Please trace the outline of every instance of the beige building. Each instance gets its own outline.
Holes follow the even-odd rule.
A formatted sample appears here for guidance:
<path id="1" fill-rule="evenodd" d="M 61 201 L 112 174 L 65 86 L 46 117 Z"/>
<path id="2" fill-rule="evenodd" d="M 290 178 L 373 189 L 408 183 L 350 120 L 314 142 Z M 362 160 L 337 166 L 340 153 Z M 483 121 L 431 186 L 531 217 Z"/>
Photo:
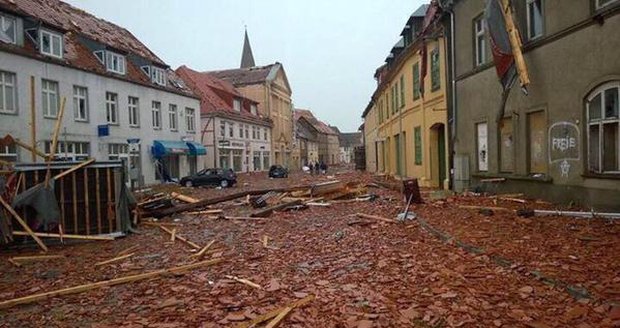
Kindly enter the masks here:
<path id="1" fill-rule="evenodd" d="M 303 127 L 316 138 L 316 142 L 318 147 L 318 161 L 330 165 L 339 163 L 340 144 L 339 139 L 339 134 L 331 128 L 325 123 L 317 119 L 310 110 L 302 109 L 295 109 L 295 117 L 298 127 Z M 303 158 L 303 154 L 299 155 Z"/>

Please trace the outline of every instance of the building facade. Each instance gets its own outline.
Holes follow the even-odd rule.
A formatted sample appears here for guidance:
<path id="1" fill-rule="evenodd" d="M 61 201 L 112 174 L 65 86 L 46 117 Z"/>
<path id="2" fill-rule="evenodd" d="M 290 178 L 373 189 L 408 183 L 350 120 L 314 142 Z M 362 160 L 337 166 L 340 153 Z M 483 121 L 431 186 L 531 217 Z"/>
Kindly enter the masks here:
<path id="1" fill-rule="evenodd" d="M 355 132 L 345 133 L 339 132 L 339 163 L 344 164 L 349 164 L 355 162 L 355 148 L 363 145 L 363 132 Z"/>
<path id="2" fill-rule="evenodd" d="M 198 124 L 199 101 L 167 65 L 124 28 L 100 19 L 60 1 L 39 1 L 33 0 L 15 1 L 1 0 L 0 5 L 0 17 L 3 29 L 0 34 L 0 133 L 9 135 L 50 154 L 52 135 L 63 105 L 64 113 L 60 124 L 59 145 L 54 156 L 57 160 L 82 160 L 89 157 L 98 160 L 123 160 L 127 169 L 127 179 L 137 185 L 153 183 L 161 179 L 178 178 L 197 170 L 198 158 L 204 154 L 201 146 L 194 144 Z M 12 147 L 3 147 L 0 158 L 15 161 L 37 161 L 28 152 Z"/>
<path id="3" fill-rule="evenodd" d="M 306 109 L 295 109 L 295 120 L 312 132 L 316 136 L 316 140 L 318 151 L 318 161 L 323 162 L 329 165 L 338 164 L 340 146 L 337 132 L 330 128 L 329 125 L 317 119 L 311 111 Z"/>
<path id="4" fill-rule="evenodd" d="M 271 162 L 271 120 L 263 117 L 258 113 L 258 103 L 243 96 L 231 83 L 217 78 L 208 73 L 195 71 L 183 65 L 175 71 L 201 100 L 200 114 L 201 118 L 200 143 L 205 146 L 207 152 L 204 165 L 208 167 L 231 168 L 236 172 L 264 171 L 269 169 Z"/>
<path id="5" fill-rule="evenodd" d="M 367 158 L 367 169 L 401 178 L 417 178 L 421 186 L 430 187 L 448 188 L 450 179 L 449 175 L 448 146 L 446 83 L 446 45 L 437 5 L 433 3 L 419 8 L 410 17 L 401 33 L 401 38 L 391 51 L 384 65 L 376 71 L 377 88 L 371 99 L 371 103 L 363 113 Z"/>
<path id="6" fill-rule="evenodd" d="M 259 114 L 270 119 L 273 124 L 271 136 L 272 163 L 296 168 L 300 163 L 294 163 L 292 157 L 294 142 L 292 103 L 291 97 L 292 93 L 283 65 L 277 62 L 270 65 L 209 72 L 214 76 L 232 83 L 244 96 L 257 102 Z"/>
<path id="7" fill-rule="evenodd" d="M 572 202 L 584 206 L 598 208 L 620 209 L 617 197 L 620 187 L 620 144 L 618 98 L 620 91 L 620 0 L 600 0 L 564 2 L 538 0 L 513 2 L 515 13 L 514 17 L 522 38 L 524 57 L 531 81 L 527 96 L 515 87 L 508 97 L 503 116 L 497 117 L 502 92 L 490 54 L 483 15 L 485 0 L 467 0 L 462 1 L 442 1 L 445 8 L 454 13 L 455 74 L 456 86 L 456 131 L 454 144 L 455 158 L 455 184 L 459 189 L 485 186 L 480 180 L 488 178 L 505 178 L 503 182 L 492 187 L 498 190 L 525 192 L 531 196 L 564 203 Z"/>

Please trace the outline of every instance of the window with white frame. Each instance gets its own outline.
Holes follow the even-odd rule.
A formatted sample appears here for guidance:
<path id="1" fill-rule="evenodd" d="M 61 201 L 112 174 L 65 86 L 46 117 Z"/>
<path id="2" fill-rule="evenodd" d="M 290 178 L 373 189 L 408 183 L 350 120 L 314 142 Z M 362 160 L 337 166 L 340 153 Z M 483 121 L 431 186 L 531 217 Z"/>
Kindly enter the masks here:
<path id="1" fill-rule="evenodd" d="M 189 132 L 194 132 L 195 130 L 196 121 L 195 116 L 195 109 L 186 107 L 185 109 L 186 127 L 186 131 Z"/>
<path id="2" fill-rule="evenodd" d="M 248 139 L 249 139 L 249 126 L 247 125 L 243 126 L 245 127 L 245 138 Z"/>
<path id="3" fill-rule="evenodd" d="M 3 71 L 0 71 L 0 113 L 17 113 L 17 107 L 16 102 L 17 102 L 16 79 L 16 75 L 17 74 Z"/>
<path id="4" fill-rule="evenodd" d="M 243 129 L 244 129 L 242 124 L 239 124 L 239 138 L 243 138 L 243 132 L 244 134 Z"/>
<path id="5" fill-rule="evenodd" d="M 55 160 L 69 161 L 86 160 L 89 156 L 90 144 L 87 142 L 80 142 L 66 141 L 58 141 L 57 148 L 54 156 Z M 51 155 L 51 141 L 44 141 L 44 150 L 46 155 Z"/>
<path id="6" fill-rule="evenodd" d="M 129 95 L 128 100 L 129 125 L 131 127 L 139 127 L 139 98 L 130 96 Z"/>
<path id="7" fill-rule="evenodd" d="M 256 126 L 252 126 L 252 139 L 257 139 L 257 128 Z"/>
<path id="8" fill-rule="evenodd" d="M 620 0 L 595 0 L 596 6 L 596 10 L 601 9 L 610 5 L 614 3 L 616 3 L 620 2 Z"/>
<path id="9" fill-rule="evenodd" d="M 8 162 L 17 162 L 18 160 L 17 146 L 16 144 L 13 144 L 9 145 L 0 145 L 0 160 Z"/>
<path id="10" fill-rule="evenodd" d="M 7 43 L 16 44 L 17 40 L 17 28 L 16 19 L 0 13 L 0 41 Z"/>
<path id="11" fill-rule="evenodd" d="M 125 156 L 129 154 L 129 149 L 128 144 L 118 143 L 112 143 L 108 144 L 108 160 L 119 160 L 120 158 Z"/>
<path id="12" fill-rule="evenodd" d="M 178 131 L 178 117 L 177 106 L 174 104 L 169 104 L 169 120 L 170 130 L 173 131 Z"/>
<path id="13" fill-rule="evenodd" d="M 255 104 L 251 104 L 253 105 L 250 105 L 250 109 L 252 114 L 255 115 L 257 115 L 257 106 Z"/>
<path id="14" fill-rule="evenodd" d="M 124 75 L 126 71 L 126 65 L 125 56 L 110 51 L 106 51 L 106 67 L 108 71 L 119 74 Z"/>
<path id="15" fill-rule="evenodd" d="M 241 110 L 241 100 L 239 99 L 234 99 L 233 104 L 234 110 L 238 111 L 239 113 Z"/>
<path id="16" fill-rule="evenodd" d="M 225 137 L 226 133 L 226 122 L 222 121 L 220 123 L 220 135 L 221 137 Z"/>
<path id="17" fill-rule="evenodd" d="M 528 39 L 532 40 L 539 37 L 543 35 L 543 0 L 527 0 L 527 29 Z"/>
<path id="18" fill-rule="evenodd" d="M 161 129 L 161 103 L 157 101 L 153 101 L 152 104 L 152 125 L 154 129 Z"/>
<path id="19" fill-rule="evenodd" d="M 268 129 L 266 128 L 264 128 L 263 132 L 264 140 L 267 141 L 268 139 Z"/>
<path id="20" fill-rule="evenodd" d="M 586 106 L 587 114 L 588 162 L 589 171 L 595 173 L 607 173 L 620 174 L 620 126 L 619 105 L 620 81 L 614 81 L 603 85 L 592 92 L 588 98 Z"/>
<path id="21" fill-rule="evenodd" d="M 59 89 L 57 82 L 43 79 L 41 88 L 42 92 L 42 105 L 44 117 L 51 118 L 56 118 L 58 113 L 59 103 L 58 89 Z"/>
<path id="22" fill-rule="evenodd" d="M 157 67 L 151 66 L 151 70 L 150 68 L 152 82 L 162 86 L 166 86 L 166 75 L 165 70 Z"/>
<path id="23" fill-rule="evenodd" d="M 228 124 L 228 133 L 229 137 L 233 138 L 234 136 L 234 122 L 233 124 L 232 122 Z"/>
<path id="24" fill-rule="evenodd" d="M 106 92 L 106 122 L 109 124 L 113 124 L 118 125 L 119 123 L 118 106 L 118 95 L 115 93 L 110 92 Z"/>
<path id="25" fill-rule="evenodd" d="M 74 117 L 76 121 L 88 121 L 88 93 L 87 88 L 79 86 L 73 86 L 73 99 Z"/>
<path id="26" fill-rule="evenodd" d="M 475 60 L 476 66 L 482 65 L 487 62 L 487 41 L 485 35 L 485 27 L 486 23 L 484 17 L 480 17 L 474 20 L 474 29 L 475 51 Z"/>
<path id="27" fill-rule="evenodd" d="M 62 34 L 57 33 L 49 31 L 50 30 L 40 29 L 40 52 L 45 55 L 47 55 L 58 58 L 63 58 L 63 39 Z"/>

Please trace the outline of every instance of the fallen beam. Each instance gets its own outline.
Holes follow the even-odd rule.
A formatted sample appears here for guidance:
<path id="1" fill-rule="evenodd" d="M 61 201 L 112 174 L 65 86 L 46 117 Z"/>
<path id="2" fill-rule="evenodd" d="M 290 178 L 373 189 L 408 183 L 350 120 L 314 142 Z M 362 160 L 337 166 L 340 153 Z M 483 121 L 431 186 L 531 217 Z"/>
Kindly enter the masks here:
<path id="1" fill-rule="evenodd" d="M 197 257 L 199 258 L 203 256 L 207 251 L 215 242 L 215 240 L 213 240 L 211 241 L 197 253 L 192 255 L 191 257 Z"/>
<path id="2" fill-rule="evenodd" d="M 0 302 L 0 309 L 4 309 L 23 304 L 33 303 L 53 297 L 64 295 L 75 294 L 84 292 L 95 289 L 117 285 L 156 277 L 173 273 L 178 273 L 204 266 L 208 266 L 216 264 L 222 261 L 221 257 L 220 259 L 214 259 L 176 267 L 135 275 L 128 276 L 87 284 L 72 287 L 48 292 L 21 297 Z"/>
<path id="3" fill-rule="evenodd" d="M 465 205 L 460 205 L 457 207 L 465 209 L 470 209 L 479 210 L 486 209 L 495 211 L 499 211 L 514 212 L 513 210 L 508 208 L 502 207 L 485 206 Z"/>
<path id="4" fill-rule="evenodd" d="M 134 255 L 136 253 L 131 253 L 127 254 L 120 256 L 107 260 L 99 262 L 94 265 L 95 267 L 104 265 L 116 262 L 130 257 Z"/>
<path id="5" fill-rule="evenodd" d="M 35 232 L 34 235 L 38 237 L 49 238 L 63 238 L 68 239 L 87 240 L 110 241 L 115 240 L 115 236 L 99 235 L 84 235 L 64 234 L 60 235 L 55 233 L 43 233 Z M 21 231 L 13 231 L 13 235 L 24 236 L 31 236 L 27 232 Z"/>
<path id="6" fill-rule="evenodd" d="M 261 190 L 245 191 L 229 195 L 208 199 L 199 200 L 198 202 L 157 210 L 149 211 L 146 216 L 152 216 L 158 218 L 184 212 L 200 209 L 207 206 L 233 200 L 244 197 L 248 195 L 252 196 L 264 194 L 271 191 L 278 192 L 285 192 L 309 188 L 309 186 L 297 186 L 295 187 L 287 188 L 265 189 Z"/>
<path id="7" fill-rule="evenodd" d="M 265 328 L 274 328 L 278 326 L 281 322 L 290 312 L 294 308 L 290 307 L 285 307 L 276 317 L 265 326 Z"/>
<path id="8" fill-rule="evenodd" d="M 317 184 L 313 185 L 310 190 L 311 196 L 314 197 L 318 195 L 322 195 L 331 193 L 343 190 L 345 189 L 345 184 L 338 180 L 334 180 L 336 181 L 331 181 Z"/>
<path id="9" fill-rule="evenodd" d="M 274 211 L 280 210 L 288 207 L 293 206 L 301 205 L 303 201 L 297 200 L 293 201 L 280 204 L 279 204 L 259 210 L 255 212 L 250 215 L 252 217 L 266 217 L 270 215 Z"/>
<path id="10" fill-rule="evenodd" d="M 209 210 L 204 210 L 200 211 L 188 212 L 186 214 L 192 215 L 196 215 L 213 214 L 219 214 L 223 212 L 223 210 L 221 209 L 213 209 Z"/>
<path id="11" fill-rule="evenodd" d="M 175 235 L 175 239 L 177 239 L 185 243 L 191 247 L 195 249 L 201 249 L 201 247 L 197 244 L 175 233 L 173 233 L 173 231 L 162 225 L 158 225 L 158 227 L 172 236 L 173 234 Z"/>
<path id="12" fill-rule="evenodd" d="M 257 317 L 248 322 L 241 323 L 235 327 L 237 328 L 246 328 L 253 327 L 261 323 L 276 317 L 287 307 L 294 309 L 305 305 L 315 299 L 315 295 L 309 295 L 304 298 L 300 300 L 296 301 L 292 303 L 287 306 L 273 310 Z"/>
<path id="13" fill-rule="evenodd" d="M 181 194 L 179 193 L 173 192 L 170 194 L 172 198 L 188 203 L 194 203 L 198 202 L 198 200 L 192 197 Z"/>
<path id="14" fill-rule="evenodd" d="M 95 159 L 93 158 L 86 161 L 76 165 L 67 170 L 60 173 L 53 177 L 54 180 L 56 180 L 60 179 L 69 174 L 84 167 L 89 165 L 95 162 Z"/>
<path id="15" fill-rule="evenodd" d="M 12 257 L 9 259 L 16 261 L 21 261 L 19 262 L 26 261 L 36 261 L 40 260 L 57 259 L 64 258 L 64 256 L 62 255 L 39 255 L 35 256 L 22 256 Z"/>
<path id="16" fill-rule="evenodd" d="M 561 216 L 583 218 L 593 218 L 614 219 L 620 219 L 620 213 L 615 213 L 593 212 L 571 211 L 547 210 L 534 210 L 535 216 L 555 216 L 553 215 Z"/>
<path id="17" fill-rule="evenodd" d="M 384 217 L 362 213 L 356 213 L 356 216 L 361 218 L 372 219 L 388 223 L 397 223 L 397 221 L 392 219 L 389 219 Z"/>
<path id="18" fill-rule="evenodd" d="M 25 234 L 33 238 L 37 244 L 41 247 L 44 252 L 47 252 L 48 250 L 47 246 L 42 242 L 40 238 L 38 238 L 37 234 L 32 231 L 28 225 L 10 205 L 0 196 L 0 202 L 5 208 L 18 222 L 25 230 Z M 16 234 L 14 230 L 13 235 Z"/>
<path id="19" fill-rule="evenodd" d="M 259 285 L 247 279 L 237 278 L 239 277 L 228 275 L 224 276 L 227 278 L 246 285 L 257 289 L 263 289 L 262 286 Z"/>

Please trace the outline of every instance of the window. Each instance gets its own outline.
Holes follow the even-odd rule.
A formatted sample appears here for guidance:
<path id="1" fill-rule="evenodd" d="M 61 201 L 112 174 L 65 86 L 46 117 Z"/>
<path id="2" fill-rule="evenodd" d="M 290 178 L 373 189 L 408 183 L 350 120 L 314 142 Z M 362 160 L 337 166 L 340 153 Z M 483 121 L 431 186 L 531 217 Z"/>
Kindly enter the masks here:
<path id="1" fill-rule="evenodd" d="M 476 148 L 477 155 L 477 159 L 478 171 L 488 171 L 488 138 L 487 140 L 488 133 L 487 122 L 481 123 L 476 124 L 477 140 L 477 150 Z"/>
<path id="2" fill-rule="evenodd" d="M 247 125 L 245 125 L 245 138 L 248 139 L 249 139 L 249 126 Z"/>
<path id="3" fill-rule="evenodd" d="M 108 160 L 119 160 L 122 156 L 123 155 L 128 155 L 129 153 L 129 149 L 128 144 L 108 144 Z"/>
<path id="4" fill-rule="evenodd" d="M 18 162 L 17 146 L 16 144 L 12 144 L 10 145 L 0 145 L 0 160 L 8 162 Z"/>
<path id="5" fill-rule="evenodd" d="M 235 110 L 239 112 L 241 111 L 241 101 L 239 99 L 235 99 L 233 100 L 233 104 L 234 110 Z"/>
<path id="6" fill-rule="evenodd" d="M 17 103 L 16 80 L 16 74 L 8 72 L 0 71 L 0 113 L 17 113 L 17 108 L 16 101 Z"/>
<path id="7" fill-rule="evenodd" d="M 400 134 L 396 134 L 394 137 L 394 149 L 396 157 L 396 171 L 397 175 L 402 176 L 403 172 L 402 171 L 402 149 L 400 143 Z"/>
<path id="8" fill-rule="evenodd" d="M 16 19 L 2 14 L 0 14 L 0 41 L 8 43 L 16 44 L 17 40 L 17 36 Z"/>
<path id="9" fill-rule="evenodd" d="M 220 135 L 221 137 L 225 137 L 226 126 L 226 122 L 222 122 L 224 121 L 220 122 Z"/>
<path id="10" fill-rule="evenodd" d="M 415 161 L 415 165 L 422 165 L 422 144 L 421 127 L 419 126 L 414 128 L 414 143 Z"/>
<path id="11" fill-rule="evenodd" d="M 139 98 L 130 96 L 128 98 L 129 126 L 134 127 L 139 127 Z"/>
<path id="12" fill-rule="evenodd" d="M 243 138 L 243 125 L 241 124 L 239 124 L 239 138 Z"/>
<path id="13" fill-rule="evenodd" d="M 90 144 L 87 142 L 78 142 L 66 141 L 58 141 L 56 152 L 54 155 L 54 160 L 69 161 L 75 161 L 88 159 L 89 155 Z M 45 141 L 44 146 L 44 150 L 46 155 L 51 155 L 51 141 Z"/>
<path id="14" fill-rule="evenodd" d="M 255 104 L 251 104 L 253 105 L 250 105 L 250 109 L 252 114 L 255 115 L 257 115 L 257 106 Z"/>
<path id="15" fill-rule="evenodd" d="M 405 103 L 405 99 L 404 82 L 404 75 L 401 75 L 400 80 L 400 107 L 404 107 Z"/>
<path id="16" fill-rule="evenodd" d="M 106 51 L 106 67 L 108 71 L 119 74 L 124 75 L 126 71 L 126 67 L 125 58 L 124 56 L 110 51 Z"/>
<path id="17" fill-rule="evenodd" d="M 440 58 L 439 49 L 435 48 L 431 53 L 431 91 L 435 91 L 439 89 L 441 85 L 440 80 Z"/>
<path id="18" fill-rule="evenodd" d="M 265 141 L 269 140 L 268 139 L 268 132 L 267 128 L 264 128 L 263 131 L 263 136 Z"/>
<path id="19" fill-rule="evenodd" d="M 106 92 L 106 119 L 108 124 L 113 124 L 117 125 L 119 124 L 118 115 L 118 96 L 116 93 Z"/>
<path id="20" fill-rule="evenodd" d="M 152 125 L 154 129 L 161 129 L 161 103 L 153 100 L 152 105 Z"/>
<path id="21" fill-rule="evenodd" d="M 395 103 L 396 105 L 395 96 L 395 89 L 393 85 L 390 90 L 391 102 L 391 112 L 393 116 L 395 112 Z"/>
<path id="22" fill-rule="evenodd" d="M 596 8 L 597 10 L 607 6 L 618 1 L 619 0 L 595 0 L 596 2 Z"/>
<path id="23" fill-rule="evenodd" d="M 53 81 L 47 80 L 42 80 L 42 104 L 44 117 L 51 118 L 56 118 L 58 111 L 59 106 L 58 87 L 58 83 Z"/>
<path id="24" fill-rule="evenodd" d="M 543 32 L 543 0 L 527 0 L 527 31 L 528 39 L 531 40 L 541 36 Z"/>
<path id="25" fill-rule="evenodd" d="M 187 108 L 185 109 L 186 121 L 186 131 L 189 132 L 194 132 L 195 130 L 195 121 L 196 123 L 195 114 L 195 110 L 192 108 Z"/>
<path id="26" fill-rule="evenodd" d="M 588 153 L 589 171 L 595 173 L 620 173 L 620 158 L 619 154 L 620 150 L 620 131 L 619 104 L 620 82 L 612 82 L 604 85 L 595 90 L 588 99 L 587 106 L 588 136 Z"/>
<path id="27" fill-rule="evenodd" d="M 514 148 L 513 129 L 512 118 L 505 118 L 500 121 L 499 131 L 500 129 L 500 172 L 513 172 L 514 168 Z"/>
<path id="28" fill-rule="evenodd" d="M 152 66 L 150 70 L 151 74 L 151 78 L 153 83 L 163 86 L 166 86 L 166 75 L 165 70 L 157 67 Z"/>
<path id="29" fill-rule="evenodd" d="M 58 58 L 63 58 L 63 39 L 61 34 L 55 33 L 47 30 L 41 29 L 40 32 L 40 52 L 45 55 L 47 55 Z"/>
<path id="30" fill-rule="evenodd" d="M 263 159 L 263 170 L 265 170 L 269 169 L 270 165 L 270 152 L 268 151 L 263 151 L 262 155 Z"/>
<path id="31" fill-rule="evenodd" d="M 233 138 L 234 136 L 234 123 L 230 123 L 229 126 L 228 130 L 229 134 L 229 137 Z"/>
<path id="32" fill-rule="evenodd" d="M 257 134 L 256 127 L 254 126 L 252 126 L 252 139 L 257 139 Z"/>
<path id="33" fill-rule="evenodd" d="M 400 105 L 399 104 L 399 93 L 398 95 L 399 90 L 399 86 L 398 81 L 394 86 L 394 91 L 393 89 L 394 95 L 394 100 L 395 112 L 398 112 L 399 110 Z"/>
<path id="34" fill-rule="evenodd" d="M 87 88 L 82 87 L 78 86 L 73 86 L 73 99 L 74 117 L 76 121 L 88 121 L 88 95 Z"/>
<path id="35" fill-rule="evenodd" d="M 420 98 L 420 74 L 419 63 L 417 63 L 413 65 L 413 99 L 416 100 Z"/>
<path id="36" fill-rule="evenodd" d="M 474 28 L 475 50 L 475 66 L 481 65 L 487 62 L 487 47 L 485 35 L 485 21 L 483 17 L 478 17 L 474 22 Z"/>
<path id="37" fill-rule="evenodd" d="M 170 130 L 173 131 L 178 131 L 178 119 L 177 106 L 174 104 L 169 104 L 169 120 Z"/>

